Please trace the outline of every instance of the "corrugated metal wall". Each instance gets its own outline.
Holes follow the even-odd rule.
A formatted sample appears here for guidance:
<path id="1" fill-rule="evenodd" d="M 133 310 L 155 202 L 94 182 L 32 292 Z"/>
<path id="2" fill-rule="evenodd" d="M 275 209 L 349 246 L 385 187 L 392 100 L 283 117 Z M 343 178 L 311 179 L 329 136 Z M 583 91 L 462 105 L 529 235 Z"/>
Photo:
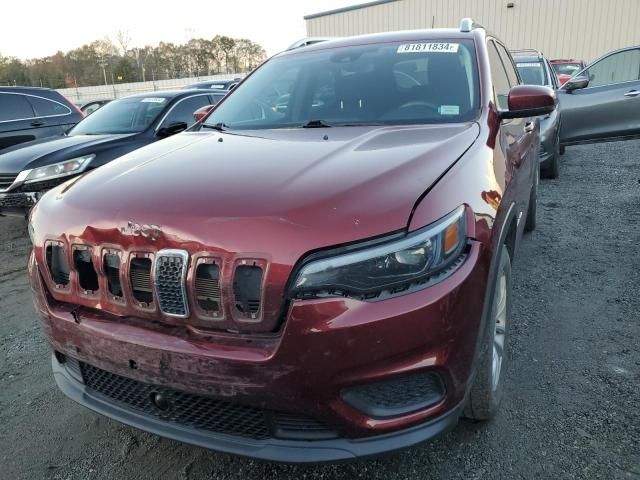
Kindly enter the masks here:
<path id="1" fill-rule="evenodd" d="M 458 27 L 461 17 L 472 17 L 501 39 L 511 48 L 535 48 L 540 50 L 549 58 L 577 58 L 590 61 L 613 49 L 640 44 L 640 0 L 398 0 L 390 2 L 306 20 L 307 33 L 311 36 L 347 36 L 384 31 L 445 27 Z M 507 8 L 507 3 L 513 3 L 513 8 Z"/>

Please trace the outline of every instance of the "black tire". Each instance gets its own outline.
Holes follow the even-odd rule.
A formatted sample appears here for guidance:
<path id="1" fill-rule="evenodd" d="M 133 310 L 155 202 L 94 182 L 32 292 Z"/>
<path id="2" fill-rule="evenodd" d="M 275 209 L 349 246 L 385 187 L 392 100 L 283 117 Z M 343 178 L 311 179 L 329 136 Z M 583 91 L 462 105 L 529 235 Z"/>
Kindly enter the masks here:
<path id="1" fill-rule="evenodd" d="M 485 330 L 475 378 L 466 403 L 463 414 L 466 418 L 477 420 L 488 420 L 496 415 L 504 393 L 504 378 L 508 366 L 509 354 L 508 348 L 509 328 L 511 321 L 511 260 L 507 249 L 504 244 L 501 248 L 499 264 L 496 275 L 495 292 Z M 498 323 L 496 314 L 500 306 L 497 297 L 500 291 L 504 291 L 505 295 L 504 311 L 506 318 L 502 325 L 504 333 L 502 347 L 502 354 L 497 383 L 494 388 L 493 363 L 494 339 Z M 504 290 L 501 287 L 501 279 L 504 275 Z"/>
<path id="2" fill-rule="evenodd" d="M 541 177 L 548 179 L 557 179 L 559 175 L 560 154 L 560 149 L 559 140 L 557 140 L 552 157 L 549 159 L 545 168 L 541 169 Z"/>
<path id="3" fill-rule="evenodd" d="M 538 168 L 534 182 L 531 190 L 529 203 L 524 230 L 526 232 L 531 232 L 536 229 L 537 221 L 537 195 L 539 175 L 540 173 Z"/>

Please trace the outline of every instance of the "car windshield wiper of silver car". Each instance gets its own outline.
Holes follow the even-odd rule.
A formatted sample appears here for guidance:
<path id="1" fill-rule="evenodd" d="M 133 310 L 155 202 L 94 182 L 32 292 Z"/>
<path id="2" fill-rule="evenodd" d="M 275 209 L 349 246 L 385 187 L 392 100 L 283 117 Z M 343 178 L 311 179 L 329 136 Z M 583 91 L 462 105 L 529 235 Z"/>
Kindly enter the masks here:
<path id="1" fill-rule="evenodd" d="M 228 130 L 229 129 L 228 125 L 223 122 L 219 122 L 215 124 L 210 124 L 204 123 L 202 124 L 202 128 L 214 129 L 220 132 L 224 132 Z"/>

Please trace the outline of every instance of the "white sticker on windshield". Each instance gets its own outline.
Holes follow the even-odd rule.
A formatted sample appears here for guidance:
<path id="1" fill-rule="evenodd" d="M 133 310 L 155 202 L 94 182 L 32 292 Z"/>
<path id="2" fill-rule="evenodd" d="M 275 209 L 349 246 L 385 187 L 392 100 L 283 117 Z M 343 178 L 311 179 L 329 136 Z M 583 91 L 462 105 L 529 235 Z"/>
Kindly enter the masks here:
<path id="1" fill-rule="evenodd" d="M 456 105 L 442 105 L 438 108 L 438 112 L 442 115 L 459 115 L 460 107 Z"/>
<path id="2" fill-rule="evenodd" d="M 156 97 L 146 97 L 148 98 L 143 98 L 141 101 L 141 103 L 164 103 L 166 100 L 166 98 Z"/>
<path id="3" fill-rule="evenodd" d="M 211 84 L 210 88 L 215 89 L 224 89 L 225 87 L 224 85 L 216 84 L 212 85 Z"/>
<path id="4" fill-rule="evenodd" d="M 414 43 L 412 44 L 403 44 L 398 47 L 397 53 L 414 53 L 431 52 L 450 53 L 454 53 L 458 52 L 459 44 L 455 43 Z"/>
<path id="5" fill-rule="evenodd" d="M 533 67 L 537 68 L 541 67 L 541 64 L 539 63 L 517 63 L 516 66 L 520 68 L 521 67 Z"/>

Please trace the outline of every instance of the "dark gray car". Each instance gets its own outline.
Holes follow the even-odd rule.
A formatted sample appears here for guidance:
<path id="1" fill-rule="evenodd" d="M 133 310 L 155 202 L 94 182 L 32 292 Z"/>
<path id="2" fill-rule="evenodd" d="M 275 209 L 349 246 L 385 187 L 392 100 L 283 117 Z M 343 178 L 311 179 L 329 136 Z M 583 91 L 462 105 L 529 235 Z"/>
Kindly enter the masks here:
<path id="1" fill-rule="evenodd" d="M 540 156 L 540 173 L 543 178 L 557 178 L 559 174 L 560 154 L 564 153 L 559 141 L 561 122 L 563 115 L 559 107 L 551 113 L 540 118 L 540 135 L 541 139 Z M 535 50 L 513 50 L 512 54 L 521 78 L 524 84 L 545 86 L 557 90 L 559 86 L 557 78 L 549 62 L 543 54 Z"/>
<path id="2" fill-rule="evenodd" d="M 575 75 L 558 90 L 558 97 L 562 110 L 563 120 L 561 130 L 561 145 L 568 145 L 640 138 L 640 45 L 610 52 L 592 63 Z"/>

